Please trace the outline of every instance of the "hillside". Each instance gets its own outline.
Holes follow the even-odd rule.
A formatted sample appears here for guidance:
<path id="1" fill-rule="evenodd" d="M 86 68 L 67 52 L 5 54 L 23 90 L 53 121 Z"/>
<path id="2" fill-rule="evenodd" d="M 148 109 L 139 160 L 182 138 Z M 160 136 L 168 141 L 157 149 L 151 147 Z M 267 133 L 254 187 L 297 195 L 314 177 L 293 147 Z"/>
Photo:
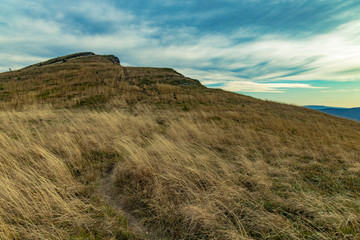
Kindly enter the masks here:
<path id="1" fill-rule="evenodd" d="M 116 57 L 91 54 L 65 56 L 33 65 L 20 70 L 0 74 L 0 159 L 0 239 L 360 239 L 360 126 L 358 122 L 338 118 L 310 109 L 261 100 L 216 89 L 208 89 L 195 80 L 186 77 L 169 68 L 122 67 Z"/>
<path id="2" fill-rule="evenodd" d="M 360 108 L 341 108 L 322 106 L 304 106 L 311 109 L 318 110 L 332 115 L 349 119 L 360 121 Z"/>
<path id="3" fill-rule="evenodd" d="M 24 104 L 51 103 L 55 108 L 70 107 L 72 108 L 85 106 L 92 107 L 103 107 L 112 99 L 123 100 L 134 103 L 143 101 L 160 102 L 168 98 L 163 91 L 157 91 L 160 87 L 170 88 L 173 86 L 181 86 L 186 87 L 190 86 L 203 87 L 197 80 L 187 78 L 173 70 L 168 68 L 132 67 L 122 67 L 118 58 L 110 55 L 104 56 L 91 53 L 79 53 L 51 59 L 42 63 L 35 64 L 20 70 L 8 72 L 0 74 L 0 98 L 2 107 L 11 109 L 20 107 Z M 179 88 L 179 94 L 183 94 L 182 93 L 185 88 Z"/>

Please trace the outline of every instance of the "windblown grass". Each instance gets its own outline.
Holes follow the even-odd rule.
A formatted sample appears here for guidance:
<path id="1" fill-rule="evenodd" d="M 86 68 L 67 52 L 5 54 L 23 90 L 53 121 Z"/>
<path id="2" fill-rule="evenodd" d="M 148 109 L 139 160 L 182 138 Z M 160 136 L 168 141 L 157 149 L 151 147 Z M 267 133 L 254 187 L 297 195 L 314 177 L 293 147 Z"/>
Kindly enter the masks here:
<path id="1" fill-rule="evenodd" d="M 333 119 L 328 119 L 321 115 L 307 125 L 299 124 L 296 119 L 280 120 L 276 111 L 261 118 L 246 116 L 244 112 L 216 107 L 201 108 L 188 111 L 158 110 L 144 106 L 138 106 L 131 113 L 126 110 L 114 110 L 106 112 L 83 110 L 65 110 L 37 109 L 14 112 L 4 112 L 0 113 L 1 129 L 1 228 L 2 238 L 52 238 L 56 236 L 67 238 L 76 234 L 75 229 L 80 228 L 86 236 L 114 236 L 119 233 L 104 226 L 96 226 L 99 216 L 107 219 L 110 228 L 127 228 L 101 214 L 104 207 L 99 202 L 91 203 L 98 180 L 111 172 L 115 196 L 120 193 L 124 200 L 124 206 L 149 226 L 159 230 L 158 234 L 164 238 L 207 239 L 273 239 L 280 238 L 301 239 L 305 238 L 326 239 L 359 238 L 359 191 L 358 132 L 345 130 L 351 126 L 358 131 L 360 127 L 352 122 L 343 120 L 350 125 L 346 127 Z M 290 116 L 292 107 L 288 107 Z"/>
<path id="2" fill-rule="evenodd" d="M 164 76 L 164 71 L 182 77 L 168 70 L 142 69 L 133 68 L 133 80 L 105 77 L 99 87 L 92 88 L 93 79 L 85 89 L 79 102 L 50 94 L 52 105 L 37 95 L 39 90 L 26 90 L 21 101 L 20 87 L 12 82 L 2 84 L 11 94 L 10 98 L 2 101 L 0 118 L 0 239 L 134 239 L 136 234 L 118 209 L 108 206 L 97 193 L 102 179 L 110 175 L 112 188 L 111 197 L 120 197 L 122 210 L 129 212 L 160 239 L 360 239 L 360 123 L 341 119 L 303 108 L 259 100 L 235 94 L 194 85 L 167 84 L 158 80 L 145 84 L 146 73 Z M 101 62 L 87 70 L 104 69 Z M 73 81 L 83 84 L 82 79 Z M 95 76 L 89 73 L 89 80 Z"/>
<path id="3" fill-rule="evenodd" d="M 81 151 L 79 139 L 82 136 L 80 132 L 75 133 L 76 137 L 71 132 L 71 128 L 75 122 L 71 121 L 73 116 L 63 112 L 55 112 L 49 109 L 37 110 L 33 109 L 28 111 L 18 112 L 0 112 L 0 154 L 0 239 L 86 239 L 108 238 L 112 236 L 127 238 L 132 235 L 128 233 L 126 220 L 109 207 L 103 204 L 90 194 L 91 187 L 84 182 L 77 179 L 77 172 L 74 166 L 85 166 L 88 161 L 86 153 Z"/>

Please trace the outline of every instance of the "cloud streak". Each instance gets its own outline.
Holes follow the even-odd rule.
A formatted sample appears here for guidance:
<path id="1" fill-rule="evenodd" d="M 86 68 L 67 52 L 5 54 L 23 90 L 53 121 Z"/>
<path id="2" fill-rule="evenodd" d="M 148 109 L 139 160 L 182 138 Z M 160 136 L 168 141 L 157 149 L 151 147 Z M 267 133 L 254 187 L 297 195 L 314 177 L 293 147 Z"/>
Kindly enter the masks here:
<path id="1" fill-rule="evenodd" d="M 297 83 L 259 83 L 248 81 L 228 81 L 223 83 L 222 89 L 230 91 L 245 92 L 258 92 L 279 93 L 283 93 L 287 90 L 285 89 L 294 88 L 301 88 L 316 89 L 323 88 L 321 87 L 316 87 L 309 85 L 311 84 Z"/>
<path id="2" fill-rule="evenodd" d="M 290 89 L 319 89 L 309 81 L 360 81 L 360 23 L 355 14 L 360 8 L 356 1 L 349 0 L 345 4 L 334 1 L 266 1 L 262 0 L 224 1 L 208 1 L 206 5 L 198 1 L 188 1 L 181 3 L 168 0 L 143 2 L 137 1 L 80 1 L 75 5 L 67 0 L 61 3 L 42 1 L 6 1 L 0 3 L 0 71 L 5 71 L 9 68 L 19 68 L 47 58 L 80 51 L 93 51 L 100 54 L 115 54 L 126 64 L 138 66 L 163 66 L 172 67 L 188 76 L 195 78 L 210 86 L 217 86 L 229 91 L 282 93 Z"/>

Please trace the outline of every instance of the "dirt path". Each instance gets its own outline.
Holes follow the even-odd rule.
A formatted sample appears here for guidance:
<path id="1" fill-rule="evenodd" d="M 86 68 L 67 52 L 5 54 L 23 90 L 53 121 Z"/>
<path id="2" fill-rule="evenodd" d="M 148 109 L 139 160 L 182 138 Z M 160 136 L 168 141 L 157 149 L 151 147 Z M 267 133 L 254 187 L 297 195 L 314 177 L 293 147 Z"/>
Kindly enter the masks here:
<path id="1" fill-rule="evenodd" d="M 121 214 L 127 218 L 129 226 L 132 231 L 137 237 L 141 239 L 152 240 L 159 240 L 161 239 L 144 226 L 143 223 L 134 217 L 130 212 L 123 208 L 123 201 L 120 195 L 116 194 L 116 192 L 111 183 L 111 178 L 112 172 L 110 172 L 107 177 L 101 180 L 98 188 L 97 189 L 97 193 L 105 203 L 111 206 Z"/>

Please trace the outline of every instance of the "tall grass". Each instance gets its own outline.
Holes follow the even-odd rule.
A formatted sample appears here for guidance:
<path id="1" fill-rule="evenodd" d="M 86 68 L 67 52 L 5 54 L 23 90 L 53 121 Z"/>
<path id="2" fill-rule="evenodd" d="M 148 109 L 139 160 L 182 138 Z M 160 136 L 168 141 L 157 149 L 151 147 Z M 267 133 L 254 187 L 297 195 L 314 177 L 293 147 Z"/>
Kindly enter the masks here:
<path id="1" fill-rule="evenodd" d="M 315 118 L 313 123 L 308 125 L 297 125 L 295 119 L 286 121 L 270 115 L 263 119 L 254 119 L 248 123 L 239 123 L 233 119 L 245 119 L 241 112 L 233 111 L 223 111 L 220 107 L 211 111 L 195 111 L 180 114 L 172 113 L 177 119 L 166 119 L 164 132 L 156 133 L 140 144 L 126 138 L 119 139 L 116 143 L 124 154 L 124 161 L 118 162 L 113 178 L 114 185 L 118 187 L 119 194 L 126 196 L 125 204 L 149 224 L 155 226 L 171 238 L 196 239 L 200 238 L 211 239 L 301 239 L 305 238 L 326 239 L 350 238 L 355 239 L 359 237 L 359 178 L 358 157 L 359 147 L 356 143 L 357 133 L 337 130 L 341 126 L 327 125 Z M 144 111 L 144 115 L 148 116 L 149 112 Z"/>
<path id="2" fill-rule="evenodd" d="M 94 160 L 101 160 L 101 157 L 91 156 L 91 140 L 87 138 L 86 120 L 82 116 L 64 111 L 57 112 L 49 109 L 36 110 L 32 109 L 27 111 L 17 112 L 12 111 L 0 112 L 0 120 L 1 124 L 0 137 L 0 239 L 67 239 L 71 238 L 78 239 L 91 239 L 117 237 L 126 239 L 131 236 L 125 218 L 99 200 L 92 194 L 93 188 L 89 184 L 94 182 L 96 173 L 102 170 L 97 168 L 101 163 L 97 164 Z M 86 137 L 87 143 L 80 141 Z M 91 166 L 92 171 L 87 172 Z M 105 160 L 110 163 L 110 158 Z M 97 147 L 95 151 L 100 151 Z"/>
<path id="3" fill-rule="evenodd" d="M 134 219 L 159 239 L 360 239 L 360 127 L 359 123 L 330 116 L 303 108 L 259 100 L 218 90 L 207 89 L 169 69 L 127 68 L 107 63 L 95 56 L 75 61 L 7 73 L 0 76 L 2 87 L 0 121 L 0 239 L 133 239 L 141 237 L 131 223 Z M 100 191 L 107 186 L 112 191 Z M 133 217 L 129 221 L 123 213 Z M 113 199 L 111 205 L 104 199 Z"/>
<path id="4" fill-rule="evenodd" d="M 82 229 L 82 235 L 90 237 L 103 236 L 128 236 L 125 220 L 120 216 L 110 219 L 112 215 L 101 202 L 95 194 L 100 179 L 110 174 L 114 190 L 111 197 L 121 196 L 123 208 L 133 214 L 161 237 L 175 239 L 270 239 L 285 238 L 296 239 L 311 238 L 320 239 L 359 238 L 359 166 L 358 125 L 350 121 L 340 121 L 314 113 L 311 123 L 301 124 L 299 118 L 306 116 L 308 110 L 301 114 L 290 106 L 281 106 L 273 112 L 263 112 L 262 118 L 239 111 L 242 107 L 232 110 L 216 106 L 195 107 L 188 112 L 168 109 L 163 110 L 147 105 L 140 105 L 131 110 L 92 111 L 86 110 L 53 110 L 49 108 L 0 112 L 1 189 L 0 194 L 1 238 L 26 238 L 30 239 L 69 238 L 77 234 L 76 228 Z M 282 108 L 288 109 L 288 116 L 298 114 L 297 118 L 284 118 L 278 114 L 284 112 Z M 123 229 L 120 233 L 114 229 Z"/>

